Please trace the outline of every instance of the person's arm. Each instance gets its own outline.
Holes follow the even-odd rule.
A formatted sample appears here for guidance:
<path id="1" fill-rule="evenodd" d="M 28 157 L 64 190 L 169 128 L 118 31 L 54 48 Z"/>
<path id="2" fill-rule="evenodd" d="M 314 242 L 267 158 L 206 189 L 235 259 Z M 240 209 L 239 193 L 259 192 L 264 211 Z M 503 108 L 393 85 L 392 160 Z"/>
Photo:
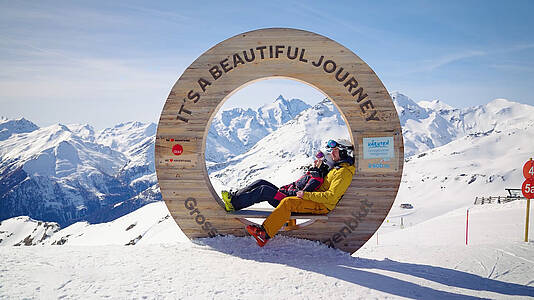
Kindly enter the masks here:
<path id="1" fill-rule="evenodd" d="M 287 185 L 286 185 L 279 188 L 274 198 L 275 199 L 280 201 L 284 198 L 288 196 L 295 196 L 297 191 L 298 191 L 295 187 L 294 183 L 292 183 Z"/>
<path id="2" fill-rule="evenodd" d="M 314 191 L 321 186 L 322 182 L 322 177 L 320 180 L 313 178 L 311 179 L 310 179 L 306 185 L 302 190 L 308 192 L 312 192 Z"/>
<path id="3" fill-rule="evenodd" d="M 310 200 L 319 203 L 323 203 L 335 205 L 348 188 L 352 180 L 352 174 L 348 169 L 343 168 L 338 172 L 337 171 L 333 179 L 328 190 L 323 192 L 304 192 L 302 198 L 302 199 L 306 200 Z"/>
<path id="4" fill-rule="evenodd" d="M 320 178 L 319 172 L 312 171 L 311 173 L 310 171 L 310 176 L 311 178 L 307 181 L 306 185 L 302 188 L 303 191 L 312 192 L 318 189 L 322 184 L 324 180 L 321 176 Z"/>
<path id="5" fill-rule="evenodd" d="M 288 196 L 295 196 L 297 191 L 299 190 L 295 188 L 290 188 L 292 189 L 288 189 L 283 192 Z"/>

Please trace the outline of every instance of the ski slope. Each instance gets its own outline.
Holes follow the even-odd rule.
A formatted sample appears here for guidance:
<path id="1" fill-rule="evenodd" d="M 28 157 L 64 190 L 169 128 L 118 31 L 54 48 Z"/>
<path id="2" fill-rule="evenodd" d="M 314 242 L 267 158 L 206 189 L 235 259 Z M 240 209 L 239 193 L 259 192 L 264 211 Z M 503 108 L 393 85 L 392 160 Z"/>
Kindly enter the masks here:
<path id="1" fill-rule="evenodd" d="M 251 237 L 221 237 L 189 241 L 170 218 L 166 218 L 168 212 L 163 202 L 150 204 L 113 222 L 95 225 L 76 223 L 56 233 L 41 245 L 26 247 L 0 246 L 0 298 L 57 298 L 76 299 L 83 298 L 214 299 L 325 299 L 413 298 L 422 299 L 521 299 L 534 297 L 534 238 L 528 243 L 522 242 L 524 226 L 525 200 L 507 204 L 470 207 L 470 232 L 469 245 L 465 246 L 465 215 L 467 207 L 457 209 L 413 226 L 378 232 L 366 245 L 352 256 L 315 242 L 277 236 L 263 248 L 259 248 Z M 123 246 L 127 241 L 142 233 L 142 237 L 134 246 Z M 61 247 L 49 243 L 67 235 L 71 235 Z M 137 225 L 126 231 L 131 224 Z"/>

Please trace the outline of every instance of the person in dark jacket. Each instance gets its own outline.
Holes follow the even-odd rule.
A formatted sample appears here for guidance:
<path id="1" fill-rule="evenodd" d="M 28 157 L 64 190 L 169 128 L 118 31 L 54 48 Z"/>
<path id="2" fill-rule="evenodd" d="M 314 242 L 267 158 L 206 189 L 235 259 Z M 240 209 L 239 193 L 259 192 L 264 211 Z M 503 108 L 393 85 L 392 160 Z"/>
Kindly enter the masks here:
<path id="1" fill-rule="evenodd" d="M 279 201 L 286 197 L 291 196 L 295 196 L 299 190 L 310 191 L 315 191 L 323 184 L 324 178 L 328 172 L 330 168 L 328 164 L 324 160 L 325 156 L 320 150 L 316 155 L 317 160 L 314 162 L 314 166 L 308 170 L 305 174 L 296 181 L 284 186 L 280 187 L 274 198 Z"/>
<path id="2" fill-rule="evenodd" d="M 316 155 L 316 159 L 313 166 L 301 177 L 296 181 L 279 188 L 270 182 L 262 179 L 256 181 L 242 189 L 234 193 L 227 191 L 221 192 L 226 211 L 233 211 L 242 209 L 261 202 L 266 201 L 273 207 L 277 207 L 282 199 L 289 196 L 295 196 L 299 190 L 307 191 L 311 192 L 317 190 L 323 182 L 323 178 L 329 172 L 330 168 L 328 164 L 325 160 L 325 156 L 320 150 Z"/>

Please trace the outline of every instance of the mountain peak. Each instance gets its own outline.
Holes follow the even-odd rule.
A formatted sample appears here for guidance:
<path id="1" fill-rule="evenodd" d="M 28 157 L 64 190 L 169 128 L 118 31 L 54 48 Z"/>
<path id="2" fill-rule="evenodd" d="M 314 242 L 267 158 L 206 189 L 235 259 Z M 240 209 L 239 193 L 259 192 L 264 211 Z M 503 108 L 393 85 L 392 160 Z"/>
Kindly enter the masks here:
<path id="1" fill-rule="evenodd" d="M 115 129 L 123 128 L 126 129 L 136 129 L 145 126 L 145 124 L 141 122 L 137 121 L 130 121 L 126 122 L 120 123 L 114 126 Z"/>
<path id="2" fill-rule="evenodd" d="M 39 127 L 30 121 L 24 118 L 14 119 L 9 119 L 3 116 L 0 120 L 0 141 L 5 140 L 14 134 L 23 133 L 27 133 L 32 132 L 39 129 Z"/>
<path id="3" fill-rule="evenodd" d="M 515 104 L 516 103 L 503 98 L 496 98 L 487 104 L 486 106 L 491 107 L 500 107 L 500 108 L 508 106 Z"/>
<path id="4" fill-rule="evenodd" d="M 292 106 L 294 106 L 294 104 L 298 102 L 300 104 L 301 102 L 304 103 L 302 100 L 298 99 L 293 99 L 289 100 L 285 99 L 281 94 L 271 103 L 268 103 L 260 107 L 257 111 L 261 114 L 265 113 L 265 112 L 269 114 L 269 111 L 277 110 L 288 111 L 292 111 Z"/>
<path id="5" fill-rule="evenodd" d="M 398 92 L 394 92 L 390 94 L 400 119 L 401 125 L 405 125 L 407 120 L 412 119 L 416 120 L 428 118 L 428 114 L 425 109 L 421 107 L 410 98 Z"/>
<path id="6" fill-rule="evenodd" d="M 64 131 L 71 132 L 71 130 L 66 126 L 60 123 L 59 123 L 52 125 L 48 127 L 47 128 L 51 131 L 55 132 L 59 132 Z"/>
<path id="7" fill-rule="evenodd" d="M 76 124 L 68 124 L 67 127 L 72 131 L 81 130 L 86 129 L 84 130 L 89 130 L 94 131 L 94 129 L 91 125 L 87 123 L 83 124 L 79 124 L 75 123 Z"/>
<path id="8" fill-rule="evenodd" d="M 284 96 L 280 94 L 275 101 L 279 101 L 286 102 L 288 101 L 283 97 Z"/>
<path id="9" fill-rule="evenodd" d="M 443 102 L 438 99 L 430 101 L 421 101 L 417 103 L 420 107 L 427 109 L 439 111 L 444 110 L 450 110 L 454 109 L 453 107 Z"/>
<path id="10" fill-rule="evenodd" d="M 28 120 L 23 117 L 21 117 L 17 119 L 11 119 L 2 116 L 1 118 L 0 116 L 0 124 L 10 123 L 17 124 L 21 125 L 21 124 L 26 126 L 38 129 L 39 127 L 32 122 Z"/>
<path id="11" fill-rule="evenodd" d="M 411 107 L 418 106 L 412 99 L 405 95 L 399 92 L 393 92 L 389 95 L 391 95 L 392 99 L 396 106 L 405 107 L 405 108 L 408 107 L 413 106 Z"/>

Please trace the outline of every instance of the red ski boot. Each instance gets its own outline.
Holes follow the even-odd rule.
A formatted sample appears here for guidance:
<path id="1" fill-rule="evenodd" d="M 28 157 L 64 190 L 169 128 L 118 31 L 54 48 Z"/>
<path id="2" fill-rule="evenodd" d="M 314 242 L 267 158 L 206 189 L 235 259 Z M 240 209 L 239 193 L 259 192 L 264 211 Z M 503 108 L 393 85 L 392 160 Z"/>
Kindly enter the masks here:
<path id="1" fill-rule="evenodd" d="M 260 247 L 262 247 L 267 243 L 270 238 L 266 232 L 262 227 L 255 225 L 247 225 L 246 228 L 247 232 L 255 238 L 257 243 Z"/>

